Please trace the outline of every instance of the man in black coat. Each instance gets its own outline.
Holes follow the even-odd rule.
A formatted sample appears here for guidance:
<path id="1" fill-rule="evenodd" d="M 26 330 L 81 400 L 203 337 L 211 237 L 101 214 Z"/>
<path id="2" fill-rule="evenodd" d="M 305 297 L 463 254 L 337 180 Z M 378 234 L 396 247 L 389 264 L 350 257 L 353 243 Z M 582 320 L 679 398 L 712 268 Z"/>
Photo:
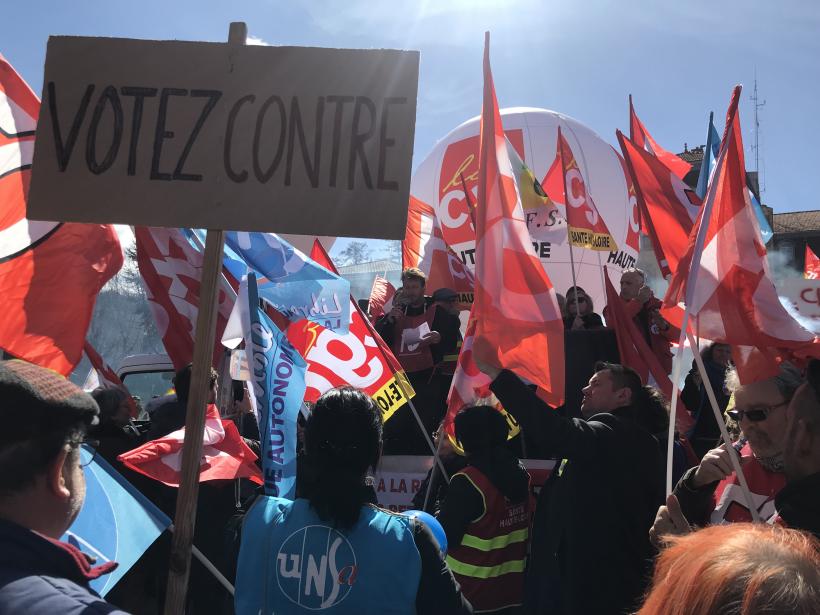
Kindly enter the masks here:
<path id="1" fill-rule="evenodd" d="M 619 364 L 599 363 L 583 394 L 580 420 L 562 417 L 542 401 L 513 372 L 496 369 L 477 360 L 478 367 L 493 379 L 491 388 L 506 410 L 518 420 L 524 432 L 535 438 L 556 461 L 556 467 L 540 493 L 535 514 L 525 603 L 528 613 L 572 614 L 595 615 L 633 612 L 645 588 L 652 552 L 648 537 L 656 509 L 663 500 L 663 464 L 660 446 L 654 434 L 662 432 L 669 420 L 661 396 L 652 388 L 643 386 L 637 372 Z"/>

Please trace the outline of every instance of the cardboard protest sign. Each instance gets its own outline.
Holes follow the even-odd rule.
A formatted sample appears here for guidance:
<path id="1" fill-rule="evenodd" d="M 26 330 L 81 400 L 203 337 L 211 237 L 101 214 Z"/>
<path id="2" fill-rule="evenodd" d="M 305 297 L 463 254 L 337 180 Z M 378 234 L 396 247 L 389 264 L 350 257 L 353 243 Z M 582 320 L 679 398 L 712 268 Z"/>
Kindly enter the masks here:
<path id="1" fill-rule="evenodd" d="M 152 226 L 184 227 L 402 239 L 405 231 L 415 124 L 419 53 L 410 51 L 248 46 L 214 43 L 79 37 L 51 37 L 48 43 L 41 108 L 28 209 L 30 219 L 87 222 L 113 222 Z"/>

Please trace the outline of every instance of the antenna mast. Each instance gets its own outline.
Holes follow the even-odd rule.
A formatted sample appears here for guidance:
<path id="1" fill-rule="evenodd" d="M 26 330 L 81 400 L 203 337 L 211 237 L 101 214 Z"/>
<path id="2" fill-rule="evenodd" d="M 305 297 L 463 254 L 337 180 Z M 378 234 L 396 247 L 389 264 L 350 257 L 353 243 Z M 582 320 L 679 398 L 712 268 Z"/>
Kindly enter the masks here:
<path id="1" fill-rule="evenodd" d="M 757 84 L 756 69 L 755 71 L 754 88 L 753 93 L 750 97 L 754 105 L 754 112 L 755 134 L 754 145 L 753 147 L 755 155 L 755 171 L 758 175 L 758 183 L 759 181 L 759 126 L 760 126 L 758 110 L 767 103 L 764 99 L 761 103 L 759 100 Z"/>

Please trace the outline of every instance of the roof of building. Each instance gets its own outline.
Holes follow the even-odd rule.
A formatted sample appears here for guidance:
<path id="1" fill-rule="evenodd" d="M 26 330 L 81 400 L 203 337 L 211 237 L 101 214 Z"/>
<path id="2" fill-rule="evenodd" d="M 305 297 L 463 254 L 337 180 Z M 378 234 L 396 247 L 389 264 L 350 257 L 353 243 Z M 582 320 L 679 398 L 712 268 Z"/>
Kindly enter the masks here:
<path id="1" fill-rule="evenodd" d="M 359 273 L 382 273 L 388 271 L 400 271 L 402 268 L 401 264 L 388 259 L 382 259 L 369 262 L 338 267 L 339 273 L 343 275 Z"/>
<path id="2" fill-rule="evenodd" d="M 685 146 L 685 151 L 681 153 L 677 154 L 680 158 L 689 163 L 693 165 L 699 164 L 703 160 L 704 154 L 704 150 L 705 146 L 700 146 L 690 149 Z"/>
<path id="3" fill-rule="evenodd" d="M 788 233 L 812 231 L 820 231 L 820 210 L 778 213 L 773 214 L 773 233 Z"/>

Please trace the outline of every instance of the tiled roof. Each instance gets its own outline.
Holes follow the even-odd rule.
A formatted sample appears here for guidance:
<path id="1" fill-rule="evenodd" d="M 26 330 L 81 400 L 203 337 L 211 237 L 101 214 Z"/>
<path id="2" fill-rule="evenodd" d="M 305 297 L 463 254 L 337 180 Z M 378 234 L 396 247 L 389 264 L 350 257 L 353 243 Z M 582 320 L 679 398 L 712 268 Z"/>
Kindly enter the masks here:
<path id="1" fill-rule="evenodd" d="M 773 214 L 773 233 L 787 233 L 811 231 L 820 231 L 820 210 L 807 211 L 780 213 Z"/>
<path id="2" fill-rule="evenodd" d="M 693 165 L 698 165 L 703 159 L 704 150 L 704 146 L 699 146 L 692 149 L 688 149 L 681 153 L 677 154 L 680 158 L 689 163 Z"/>
<path id="3" fill-rule="evenodd" d="M 365 263 L 343 266 L 338 268 L 339 273 L 343 275 L 358 273 L 383 273 L 386 271 L 400 271 L 402 268 L 400 263 L 386 259 L 382 259 Z"/>

